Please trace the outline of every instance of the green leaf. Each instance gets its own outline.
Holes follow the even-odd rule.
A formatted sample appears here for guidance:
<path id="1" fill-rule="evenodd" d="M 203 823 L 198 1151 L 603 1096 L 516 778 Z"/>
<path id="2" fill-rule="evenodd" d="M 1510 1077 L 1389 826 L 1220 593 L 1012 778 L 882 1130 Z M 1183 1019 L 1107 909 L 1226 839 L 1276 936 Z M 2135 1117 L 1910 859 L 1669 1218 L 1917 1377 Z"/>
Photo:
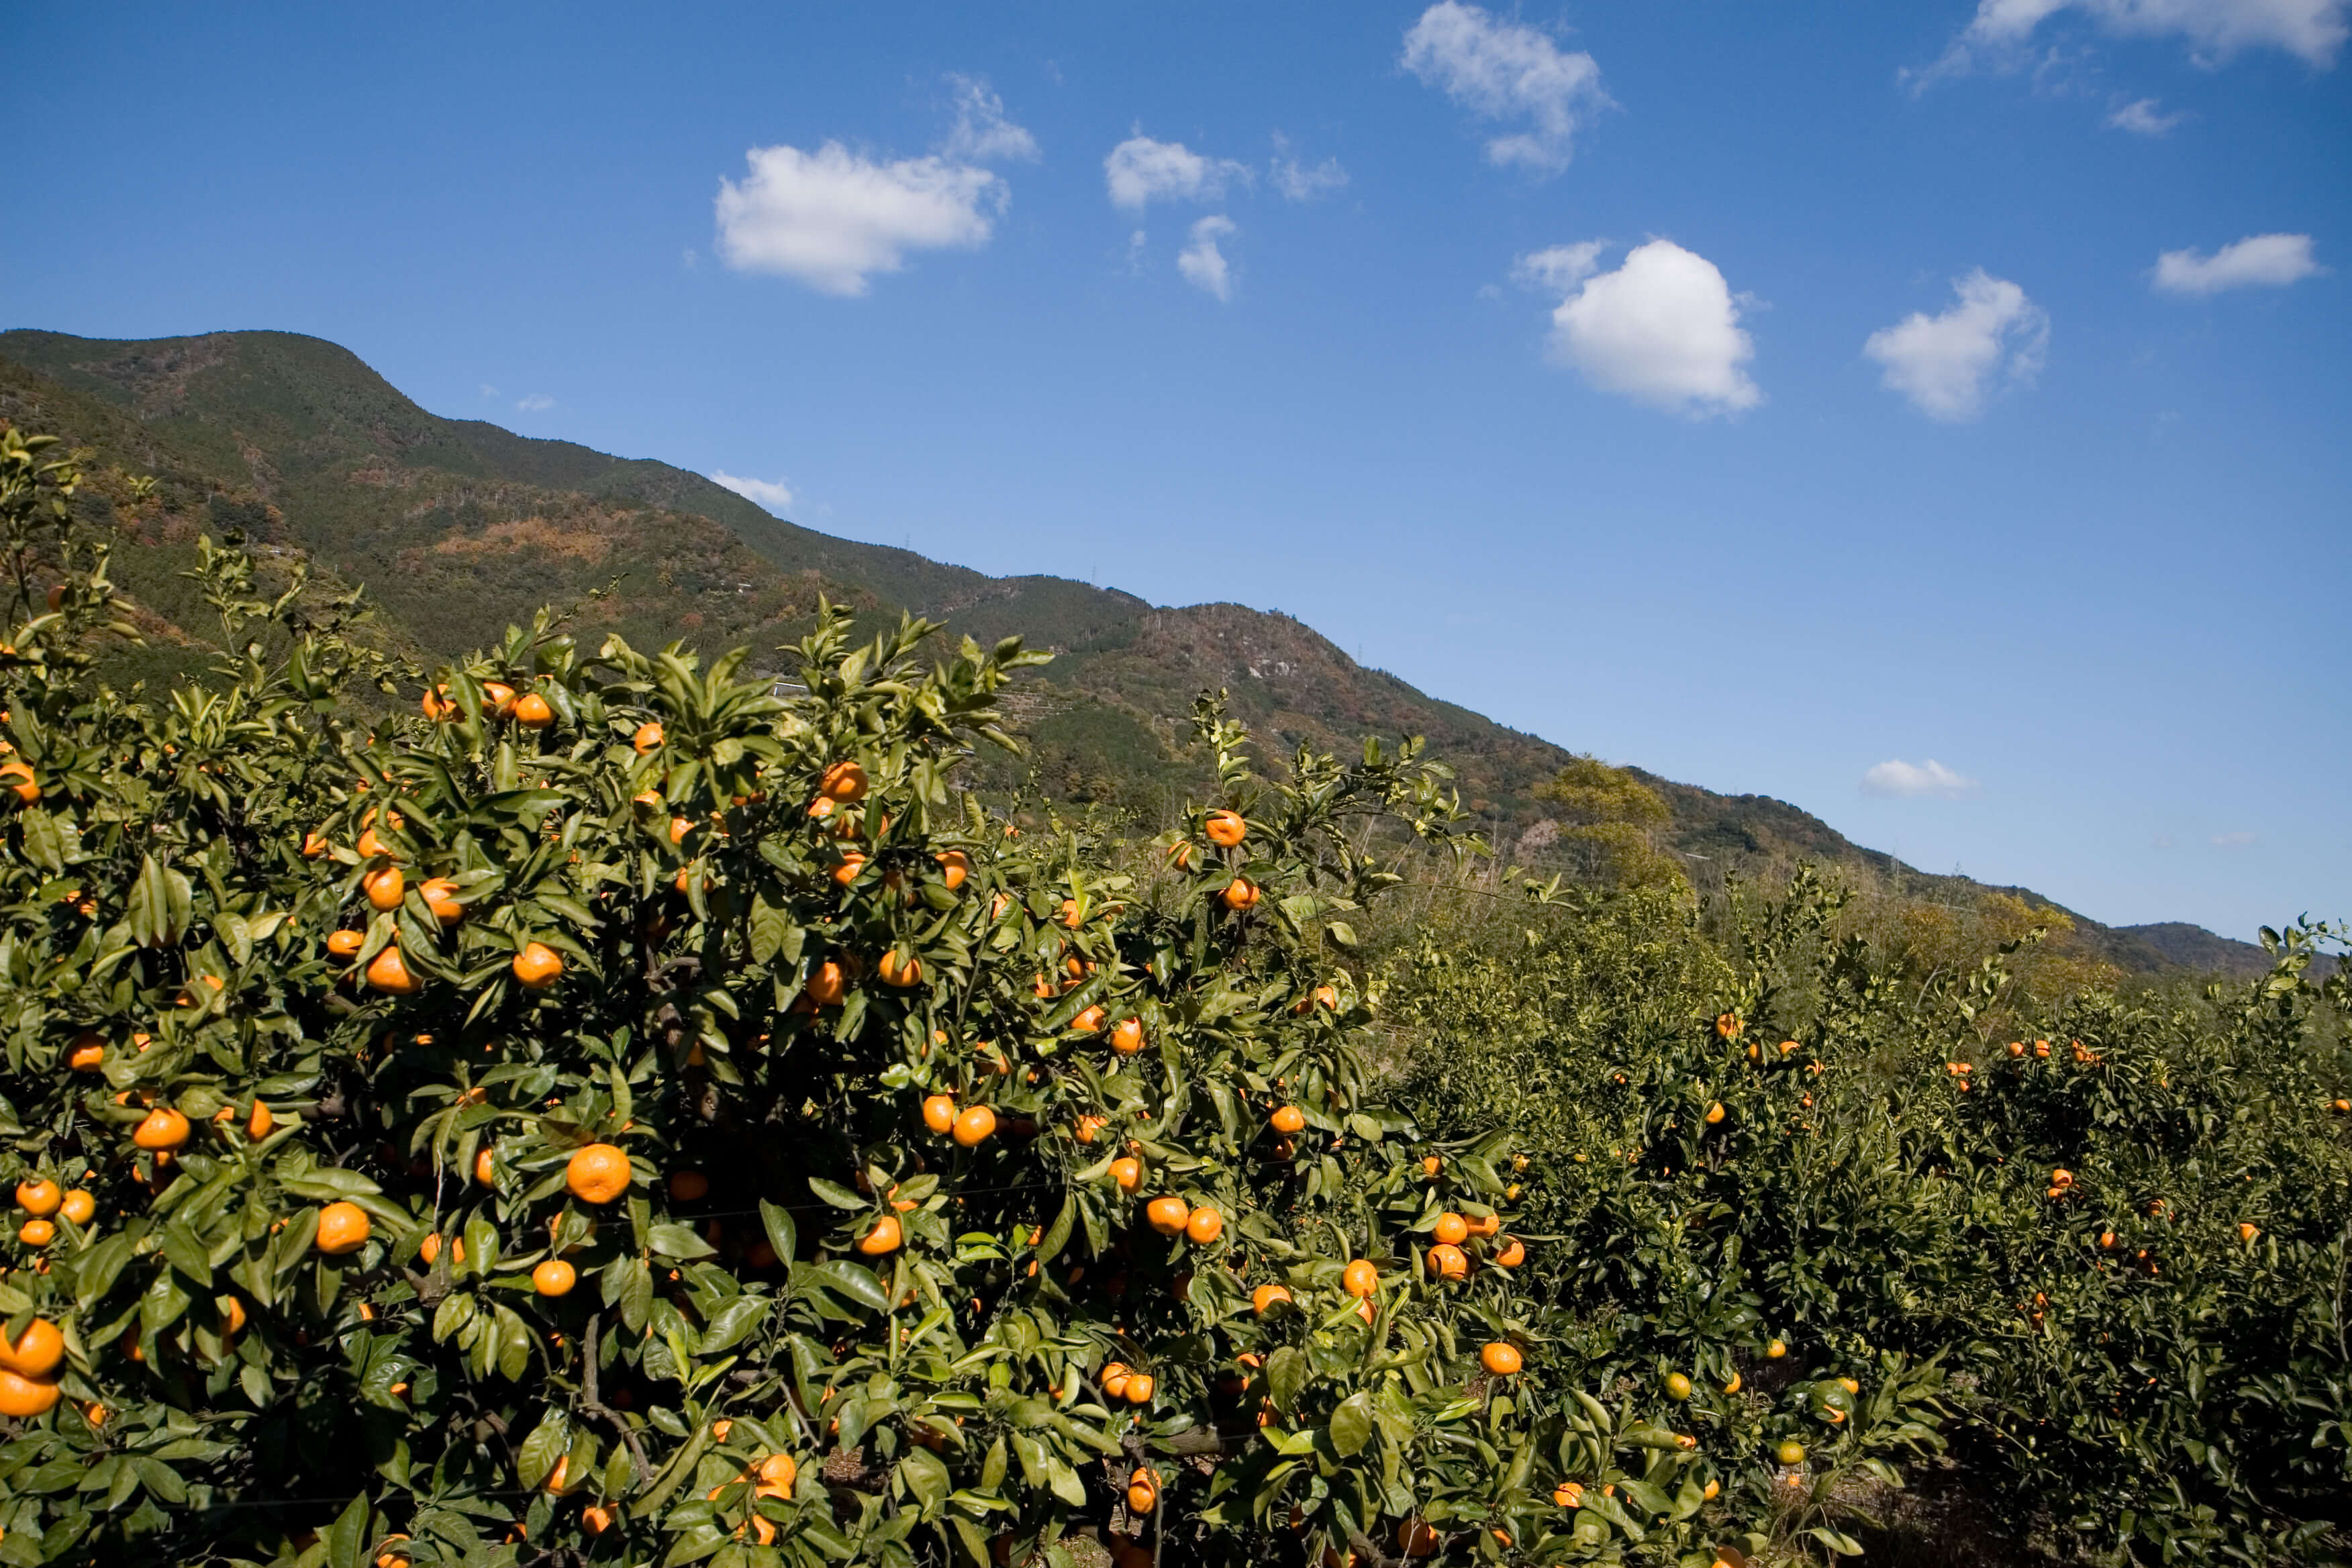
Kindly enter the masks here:
<path id="1" fill-rule="evenodd" d="M 1341 1402 L 1334 1410 L 1328 1425 L 1333 1447 L 1342 1458 L 1352 1458 L 1361 1451 L 1370 1439 L 1373 1429 L 1373 1418 L 1370 1396 L 1368 1392 L 1358 1392 Z"/>
<path id="2" fill-rule="evenodd" d="M 691 1227 L 673 1222 L 659 1222 L 649 1226 L 648 1241 L 652 1250 L 657 1255 L 675 1259 L 691 1259 L 715 1256 L 717 1250 Z"/>
<path id="3" fill-rule="evenodd" d="M 759 1205 L 760 1214 L 768 1241 L 779 1259 L 788 1264 L 793 1261 L 796 1252 L 796 1230 L 788 1210 L 761 1199 Z"/>
<path id="4" fill-rule="evenodd" d="M 1276 1350 L 1266 1362 L 1265 1371 L 1270 1396 L 1278 1409 L 1288 1411 L 1309 1377 L 1310 1368 L 1305 1354 L 1297 1348 L 1286 1345 Z"/>

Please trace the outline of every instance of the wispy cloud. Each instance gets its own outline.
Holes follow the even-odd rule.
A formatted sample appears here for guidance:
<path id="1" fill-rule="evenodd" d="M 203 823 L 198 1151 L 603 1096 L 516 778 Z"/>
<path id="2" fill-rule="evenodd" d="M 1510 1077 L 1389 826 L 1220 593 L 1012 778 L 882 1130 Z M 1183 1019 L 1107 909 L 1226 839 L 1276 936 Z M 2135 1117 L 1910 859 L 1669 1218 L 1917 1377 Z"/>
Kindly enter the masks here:
<path id="1" fill-rule="evenodd" d="M 1177 258 L 1178 272 L 1190 282 L 1223 302 L 1231 299 L 1232 282 L 1228 261 L 1220 248 L 1219 240 L 1234 233 L 1236 225 L 1221 214 L 1202 217 L 1192 226 L 1189 243 Z"/>
<path id="2" fill-rule="evenodd" d="M 540 412 L 555 406 L 557 401 L 545 394 L 535 393 L 525 395 L 517 401 L 515 407 L 520 412 Z"/>
<path id="3" fill-rule="evenodd" d="M 2245 48 L 2277 48 L 2321 68 L 2330 68 L 2352 27 L 2347 21 L 2352 0 L 1980 0 L 1974 16 L 1934 67 L 1901 73 L 1916 89 L 1984 63 L 2011 68 L 2032 58 L 2027 46 L 2044 24 L 2070 13 L 2084 16 L 2103 32 L 2120 37 L 2184 38 L 2193 59 L 2202 67 L 2217 67 Z"/>
<path id="4" fill-rule="evenodd" d="M 992 90 L 984 79 L 951 74 L 948 79 L 954 90 L 957 108 L 956 120 L 942 149 L 947 156 L 978 162 L 995 160 L 1035 161 L 1042 155 L 1033 133 L 1007 119 L 1002 98 Z"/>
<path id="5" fill-rule="evenodd" d="M 2183 295 L 2204 296 L 2233 289 L 2252 286 L 2284 287 L 2324 270 L 2315 258 L 2310 235 L 2273 233 L 2249 237 L 2224 247 L 2209 257 L 2190 247 L 2161 253 L 2153 275 L 2154 287 L 2159 291 Z"/>
<path id="6" fill-rule="evenodd" d="M 782 479 L 771 480 L 732 475 L 716 469 L 707 476 L 715 483 L 752 501 L 782 518 L 793 504 L 794 496 L 787 482 Z"/>
<path id="7" fill-rule="evenodd" d="M 1118 144 L 1104 161 L 1108 197 L 1116 206 L 1140 212 L 1152 200 L 1215 201 L 1223 197 L 1230 183 L 1247 184 L 1252 177 L 1250 168 L 1235 161 L 1196 153 L 1181 142 L 1163 142 L 1139 133 Z"/>
<path id="8" fill-rule="evenodd" d="M 1277 156 L 1270 163 L 1269 175 L 1273 186 L 1284 198 L 1296 202 L 1311 200 L 1346 186 L 1349 178 L 1337 157 L 1328 157 L 1311 166 L 1294 156 L 1287 138 L 1278 132 L 1274 139 Z"/>
<path id="9" fill-rule="evenodd" d="M 2106 127 L 2148 137 L 2162 137 L 2179 126 L 2187 117 L 2184 112 L 2163 113 L 2155 98 L 2144 98 L 2117 106 L 2104 121 Z"/>
<path id="10" fill-rule="evenodd" d="M 2239 830 L 2226 832 L 2213 836 L 2210 841 L 2214 847 L 2225 848 L 2237 848 L 2251 845 L 2256 841 L 2256 835 L 2249 831 Z"/>
<path id="11" fill-rule="evenodd" d="M 1916 312 L 1897 324 L 1872 334 L 1864 346 L 1864 353 L 1882 366 L 1884 385 L 1901 394 L 1929 418 L 1961 423 L 1979 417 L 1990 383 L 2002 375 L 2013 382 L 2030 382 L 2043 363 L 2049 331 L 2048 317 L 2016 283 L 1991 277 L 1979 268 L 1954 281 L 1958 302 L 1938 315 Z"/>
<path id="12" fill-rule="evenodd" d="M 1590 54 L 1561 49 L 1549 35 L 1530 26 L 1498 19 L 1478 6 L 1443 0 L 1426 9 L 1405 36 L 1402 66 L 1482 118 L 1500 121 L 1526 121 L 1527 129 L 1497 136 L 1486 142 L 1486 157 L 1496 165 L 1522 165 L 1540 174 L 1557 174 L 1570 165 L 1576 134 L 1591 115 L 1609 105 L 1598 65 Z"/>
<path id="13" fill-rule="evenodd" d="M 1905 798 L 1926 797 L 1951 798 L 1973 793 L 1980 787 L 1978 783 L 1931 759 L 1917 764 L 1897 759 L 1879 763 L 1866 771 L 1858 785 L 1863 793 L 1881 796 Z"/>
<path id="14" fill-rule="evenodd" d="M 499 389 L 489 384 L 484 383 L 479 384 L 479 395 L 485 398 L 496 398 L 501 395 Z"/>

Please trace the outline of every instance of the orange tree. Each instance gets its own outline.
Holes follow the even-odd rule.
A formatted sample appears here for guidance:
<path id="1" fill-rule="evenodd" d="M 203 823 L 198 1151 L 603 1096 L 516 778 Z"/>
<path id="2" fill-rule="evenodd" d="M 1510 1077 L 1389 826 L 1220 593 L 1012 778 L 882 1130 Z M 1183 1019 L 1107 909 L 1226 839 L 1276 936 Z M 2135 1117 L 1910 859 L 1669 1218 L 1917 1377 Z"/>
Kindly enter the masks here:
<path id="1" fill-rule="evenodd" d="M 742 660 L 579 647 L 551 616 L 422 681 L 366 652 L 296 575 L 262 594 L 251 559 L 205 542 L 198 576 L 230 650 L 215 680 L 154 701 L 94 681 L 91 639 L 123 633 L 103 565 L 70 531 L 71 465 L 0 432 L 0 517 L 14 592 L 1 667 L 0 1184 L 20 1208 L 0 1249 L 0 1563 L 1074 1563 L 1072 1537 L 1091 1532 L 1119 1562 L 1588 1561 L 1696 1552 L 1709 1482 L 1689 1436 L 1573 1385 L 1519 1281 L 1496 1142 L 1451 1139 L 1378 1100 L 1360 1042 L 1370 1008 L 1349 976 L 1349 916 L 1392 879 L 1362 847 L 1379 819 L 1445 842 L 1456 816 L 1441 771 L 1411 747 L 1345 763 L 1302 752 L 1277 785 L 1252 774 L 1238 730 L 1204 708 L 1219 796 L 1140 878 L 1078 832 L 992 818 L 957 782 L 972 745 L 999 742 L 993 696 L 1033 656 L 1010 643 L 919 664 L 920 623 L 857 647 L 831 613 L 799 649 L 800 694 L 780 699 Z"/>
<path id="2" fill-rule="evenodd" d="M 2352 1363 L 2346 1361 L 2345 1268 L 2352 1225 L 2352 1058 L 2343 1037 L 2352 983 L 2311 976 L 2318 927 L 2266 934 L 2278 965 L 2266 978 L 2189 997 L 2084 993 L 2015 1040 L 1989 1025 L 2018 1016 L 2014 942 L 1971 971 L 1927 985 L 1838 931 L 1839 893 L 1806 873 L 1761 908 L 1735 899 L 1714 942 L 1684 902 L 1644 889 L 1498 921 L 1484 942 L 1444 927 L 1415 932 L 1385 966 L 1391 1016 L 1426 1042 L 1403 1100 L 1506 1134 L 1530 1158 L 1521 1223 L 1554 1239 L 1531 1260 L 1563 1372 L 1580 1382 L 1625 1381 L 1678 1405 L 1754 1549 L 1769 1556 L 1846 1551 L 1914 1457 L 1948 1446 L 1975 1523 L 2114 1561 L 2341 1561 L 2352 1493 Z"/>

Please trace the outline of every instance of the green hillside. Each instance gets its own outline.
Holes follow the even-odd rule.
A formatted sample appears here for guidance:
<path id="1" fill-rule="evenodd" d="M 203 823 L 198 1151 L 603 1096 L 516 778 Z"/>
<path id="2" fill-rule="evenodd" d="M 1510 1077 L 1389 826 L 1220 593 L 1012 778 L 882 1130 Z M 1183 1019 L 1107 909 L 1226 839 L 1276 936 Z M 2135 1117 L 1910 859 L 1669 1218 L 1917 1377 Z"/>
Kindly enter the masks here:
<path id="1" fill-rule="evenodd" d="M 1550 826 L 1536 790 L 1569 760 L 1569 752 L 1365 668 L 1297 620 L 1229 604 L 1160 608 L 1128 594 L 1051 576 L 996 578 L 898 549 L 839 539 L 796 526 L 694 472 L 425 412 L 341 346 L 296 334 L 254 331 L 124 342 L 18 330 L 0 334 L 0 417 L 90 449 L 98 473 L 80 504 L 120 539 L 117 573 L 154 646 L 131 661 L 138 672 L 163 678 L 202 664 L 201 611 L 178 579 L 199 531 L 237 529 L 268 549 L 303 553 L 329 578 L 366 584 L 395 638 L 436 657 L 479 645 L 544 602 L 575 605 L 583 632 L 618 631 L 642 647 L 672 640 L 772 647 L 798 633 L 822 594 L 879 616 L 907 608 L 987 643 L 1013 634 L 1060 656 L 1013 706 L 1034 742 L 1027 768 L 1051 794 L 1156 815 L 1171 808 L 1192 778 L 1179 752 L 1192 697 L 1203 688 L 1225 688 L 1236 713 L 1270 742 L 1347 750 L 1369 733 L 1422 735 L 1457 771 L 1465 801 L 1505 858 L 1544 869 Z M 1843 866 L 1903 897 L 1966 908 L 1988 891 L 1968 879 L 1926 877 L 1852 844 L 1817 818 L 1777 799 L 1726 795 L 1642 773 L 1673 811 L 1662 837 L 1700 880 L 1807 859 Z M 2261 950 L 2179 923 L 2114 930 L 2077 917 L 2076 947 L 2129 972 L 2263 970 Z M 153 498 L 136 498 L 129 476 L 154 476 Z M 995 783 L 1020 783 L 1014 768 L 999 765 Z"/>

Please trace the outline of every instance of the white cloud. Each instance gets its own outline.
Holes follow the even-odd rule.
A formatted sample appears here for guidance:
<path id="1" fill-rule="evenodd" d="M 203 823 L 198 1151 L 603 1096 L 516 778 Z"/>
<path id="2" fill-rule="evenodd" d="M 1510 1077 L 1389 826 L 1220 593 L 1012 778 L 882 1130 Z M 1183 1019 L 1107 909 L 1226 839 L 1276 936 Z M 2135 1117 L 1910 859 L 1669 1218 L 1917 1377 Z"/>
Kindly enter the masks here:
<path id="1" fill-rule="evenodd" d="M 2179 37 L 2187 39 L 2199 64 L 2216 64 L 2245 47 L 2276 47 L 2322 68 L 2331 65 L 2347 33 L 2347 13 L 2352 0 L 1980 0 L 1975 16 L 1932 75 L 1967 68 L 1977 50 L 2013 54 L 2044 21 L 2063 12 L 2080 11 L 2109 33 L 2129 37 Z"/>
<path id="2" fill-rule="evenodd" d="M 1197 154 L 1180 142 L 1163 142 L 1138 134 L 1117 145 L 1104 162 L 1108 195 L 1116 205 L 1139 211 L 1153 200 L 1213 201 L 1223 197 L 1228 182 L 1247 183 L 1251 176 L 1247 167 L 1236 162 Z"/>
<path id="3" fill-rule="evenodd" d="M 1906 396 L 1922 412 L 1937 420 L 1960 423 L 1979 416 L 1990 381 L 2003 374 L 2015 382 L 2029 382 L 2042 368 L 2049 329 L 2047 315 L 2012 281 L 1992 278 L 1979 268 L 1953 283 L 1959 302 L 1937 316 L 1916 311 L 1898 324 L 1875 332 L 1864 342 L 1864 353 L 1882 365 L 1884 384 Z"/>
<path id="4" fill-rule="evenodd" d="M 860 296 L 868 291 L 870 274 L 899 271 L 908 250 L 951 247 L 975 248 L 986 243 L 1010 194 L 1003 179 L 985 169 L 934 156 L 880 163 L 851 153 L 837 142 L 827 142 L 814 154 L 783 145 L 749 151 L 750 174 L 740 184 L 723 178 L 717 201 L 718 248 L 726 264 L 740 270 L 782 273 L 834 296 Z"/>
<path id="5" fill-rule="evenodd" d="M 1654 239 L 1633 249 L 1617 270 L 1594 275 L 1601 242 L 1552 247 L 1520 258 L 1513 268 L 1516 279 L 1567 295 L 1553 312 L 1549 350 L 1556 360 L 1574 366 L 1595 386 L 1677 412 L 1698 415 L 1747 409 L 1761 402 L 1763 395 L 1741 368 L 1753 355 L 1749 335 L 1738 325 L 1739 307 L 1714 263 L 1667 240 Z"/>
<path id="6" fill-rule="evenodd" d="M 1889 797 L 1913 797 L 1932 796 L 1950 798 L 1975 792 L 1979 784 L 1930 758 L 1921 765 L 1894 759 L 1875 764 L 1864 773 L 1859 786 L 1863 793 Z"/>
<path id="7" fill-rule="evenodd" d="M 1276 191 L 1290 201 L 1307 201 L 1345 186 L 1349 181 L 1345 170 L 1334 156 L 1310 166 L 1286 156 L 1276 158 L 1270 166 L 1270 177 Z"/>
<path id="8" fill-rule="evenodd" d="M 2162 113 L 2157 99 L 2145 98 L 2116 107 L 2107 117 L 2105 123 L 2108 128 L 2121 130 L 2143 136 L 2160 137 L 2169 132 L 2187 118 L 2184 112 Z"/>
<path id="9" fill-rule="evenodd" d="M 514 406 L 520 412 L 540 412 L 555 406 L 555 399 L 544 394 L 533 393 L 520 398 Z"/>
<path id="10" fill-rule="evenodd" d="M 2160 291 L 2187 295 L 2209 295 L 2227 289 L 2255 285 L 2283 287 L 2324 270 L 2315 260 L 2311 236 L 2273 233 L 2245 237 L 2208 257 L 2190 247 L 2160 254 L 2154 274 L 2154 287 Z"/>
<path id="11" fill-rule="evenodd" d="M 1228 262 L 1219 247 L 1218 240 L 1235 232 L 1235 225 L 1224 216 L 1211 216 L 1201 218 L 1192 226 L 1189 243 L 1177 258 L 1178 270 L 1184 279 L 1223 302 L 1231 299 L 1231 279 Z"/>
<path id="12" fill-rule="evenodd" d="M 1496 137 L 1486 144 L 1487 159 L 1499 165 L 1522 164 L 1541 174 L 1558 173 L 1570 163 L 1575 134 L 1590 115 L 1609 104 L 1591 55 L 1561 50 L 1549 36 L 1529 26 L 1498 20 L 1478 6 L 1444 0 L 1429 7 L 1405 36 L 1402 65 L 1485 119 L 1506 121 L 1527 121 L 1530 129 Z"/>
<path id="13" fill-rule="evenodd" d="M 1002 99 L 982 79 L 950 74 L 948 79 L 955 88 L 957 116 L 943 150 L 947 156 L 978 162 L 992 159 L 1034 161 L 1042 155 L 1033 133 L 1006 119 Z"/>
<path id="14" fill-rule="evenodd" d="M 714 470 L 707 476 L 715 483 L 752 501 L 781 518 L 793 505 L 794 496 L 784 479 L 768 480 L 732 475 Z"/>
<path id="15" fill-rule="evenodd" d="M 2252 832 L 2239 830 L 2214 835 L 2210 841 L 2217 847 L 2229 848 L 2243 847 L 2255 842 L 2256 837 Z"/>

